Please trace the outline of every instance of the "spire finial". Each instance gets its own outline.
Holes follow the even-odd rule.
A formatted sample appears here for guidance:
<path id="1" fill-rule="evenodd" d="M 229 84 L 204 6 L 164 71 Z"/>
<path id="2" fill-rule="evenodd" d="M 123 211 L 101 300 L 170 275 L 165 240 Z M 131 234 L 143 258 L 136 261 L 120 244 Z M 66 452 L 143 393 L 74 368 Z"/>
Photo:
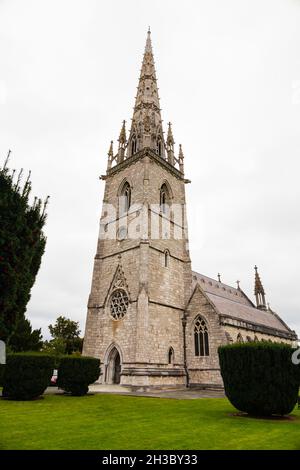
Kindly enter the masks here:
<path id="1" fill-rule="evenodd" d="M 257 266 L 255 265 L 254 269 L 255 271 L 255 285 L 254 292 L 256 299 L 257 308 L 264 310 L 266 310 L 265 292 L 259 275 Z"/>
<path id="2" fill-rule="evenodd" d="M 118 152 L 117 163 L 121 163 L 124 160 L 125 156 L 125 151 L 127 140 L 126 135 L 125 120 L 123 120 L 122 126 L 121 128 L 120 135 L 118 140 L 119 144 Z"/>
<path id="3" fill-rule="evenodd" d="M 218 276 L 218 282 L 222 283 L 221 282 L 221 275 L 219 272 L 217 276 Z"/>
<path id="4" fill-rule="evenodd" d="M 113 160 L 114 160 L 113 149 L 113 140 L 112 142 L 111 140 L 109 149 L 108 153 L 107 170 L 107 171 L 111 168 Z"/>
<path id="5" fill-rule="evenodd" d="M 121 145 L 125 145 L 126 143 L 126 130 L 125 126 L 126 122 L 124 119 L 122 125 L 121 129 L 120 134 L 118 141 L 120 144 Z"/>
<path id="6" fill-rule="evenodd" d="M 182 172 L 180 173 L 184 173 L 184 156 L 182 148 L 182 146 L 183 145 L 179 144 L 179 154 L 178 156 L 179 170 Z"/>
<path id="7" fill-rule="evenodd" d="M 113 141 L 111 140 L 109 149 L 108 154 L 109 157 L 113 157 Z"/>
<path id="8" fill-rule="evenodd" d="M 166 142 L 166 147 L 168 158 L 168 162 L 172 165 L 174 165 L 175 161 L 174 152 L 174 140 L 172 131 L 171 122 L 169 122 L 168 125 L 168 130 Z"/>
<path id="9" fill-rule="evenodd" d="M 240 290 L 240 281 L 238 280 L 236 281 L 237 285 L 237 289 Z"/>
<path id="10" fill-rule="evenodd" d="M 147 33 L 146 47 L 145 48 L 145 53 L 148 52 L 152 53 L 151 35 L 150 27 L 149 25 Z"/>
<path id="11" fill-rule="evenodd" d="M 173 136 L 172 130 L 172 126 L 171 122 L 168 123 L 168 127 L 167 144 L 169 146 L 173 146 L 175 143 Z"/>

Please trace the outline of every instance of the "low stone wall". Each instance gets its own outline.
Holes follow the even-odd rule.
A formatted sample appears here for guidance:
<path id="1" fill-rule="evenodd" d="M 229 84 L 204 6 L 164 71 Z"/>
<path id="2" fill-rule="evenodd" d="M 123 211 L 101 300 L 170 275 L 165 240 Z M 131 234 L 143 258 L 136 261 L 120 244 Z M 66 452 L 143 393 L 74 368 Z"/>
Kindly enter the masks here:
<path id="1" fill-rule="evenodd" d="M 221 387 L 223 387 L 223 381 L 220 373 L 220 369 L 190 369 L 189 372 L 189 380 L 191 385 L 194 386 L 198 386 L 217 385 Z"/>

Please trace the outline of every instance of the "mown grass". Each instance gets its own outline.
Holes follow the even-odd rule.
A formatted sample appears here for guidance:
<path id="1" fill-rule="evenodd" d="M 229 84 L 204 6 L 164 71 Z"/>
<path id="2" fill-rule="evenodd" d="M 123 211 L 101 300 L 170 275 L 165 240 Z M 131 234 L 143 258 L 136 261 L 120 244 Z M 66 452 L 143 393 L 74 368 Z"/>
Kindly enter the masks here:
<path id="1" fill-rule="evenodd" d="M 236 411 L 226 399 L 210 399 L 180 400 L 136 397 L 104 394 L 106 395 L 90 395 L 78 398 L 54 395 L 47 395 L 42 399 L 30 402 L 21 402 L 0 400 L 0 421 L 1 425 L 0 442 L 0 449 L 141 449 L 300 449 L 300 412 L 295 408 L 290 420 L 271 420 L 232 416 Z"/>

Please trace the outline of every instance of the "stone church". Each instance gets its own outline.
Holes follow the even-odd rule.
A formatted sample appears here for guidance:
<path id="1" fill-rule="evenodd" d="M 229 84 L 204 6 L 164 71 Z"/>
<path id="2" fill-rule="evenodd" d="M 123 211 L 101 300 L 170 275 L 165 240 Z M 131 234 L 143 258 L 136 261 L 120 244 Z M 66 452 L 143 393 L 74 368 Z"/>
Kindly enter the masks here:
<path id="1" fill-rule="evenodd" d="M 174 149 L 174 140 L 170 123 L 165 137 L 163 129 L 150 31 L 148 32 L 130 130 L 127 137 L 124 120 L 118 141 L 118 150 L 114 152 L 112 141 L 108 154 L 107 173 L 100 178 L 105 182 L 105 188 L 98 243 L 94 264 L 92 283 L 88 304 L 83 354 L 101 358 L 100 383 L 117 383 L 135 388 L 201 386 L 222 386 L 217 350 L 220 345 L 235 342 L 265 340 L 292 343 L 297 340 L 296 335 L 273 310 L 266 305 L 265 292 L 256 267 L 255 272 L 255 305 L 239 287 L 232 287 L 222 283 L 219 274 L 217 280 L 192 271 L 188 245 L 188 236 L 185 212 L 185 185 L 190 182 L 184 175 L 184 157 L 181 144 L 177 155 Z"/>

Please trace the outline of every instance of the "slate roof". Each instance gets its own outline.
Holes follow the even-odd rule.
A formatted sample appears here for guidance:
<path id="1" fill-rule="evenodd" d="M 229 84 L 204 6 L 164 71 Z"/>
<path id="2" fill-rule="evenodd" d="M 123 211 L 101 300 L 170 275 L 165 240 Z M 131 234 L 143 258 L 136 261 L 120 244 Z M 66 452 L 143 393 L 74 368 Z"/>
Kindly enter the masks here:
<path id="1" fill-rule="evenodd" d="M 242 291 L 236 288 L 232 287 L 208 277 L 193 271 L 193 284 L 195 285 L 197 281 L 198 281 L 202 289 L 207 293 L 216 295 L 238 303 L 254 307 L 253 303 L 247 297 Z"/>
<path id="2" fill-rule="evenodd" d="M 229 286 L 196 272 L 193 272 L 193 287 L 198 283 L 203 291 L 204 291 L 219 313 L 223 316 L 253 324 L 269 328 L 285 333 L 293 333 L 278 316 L 273 311 L 269 310 L 264 311 L 256 308 L 255 306 L 242 290 Z"/>

